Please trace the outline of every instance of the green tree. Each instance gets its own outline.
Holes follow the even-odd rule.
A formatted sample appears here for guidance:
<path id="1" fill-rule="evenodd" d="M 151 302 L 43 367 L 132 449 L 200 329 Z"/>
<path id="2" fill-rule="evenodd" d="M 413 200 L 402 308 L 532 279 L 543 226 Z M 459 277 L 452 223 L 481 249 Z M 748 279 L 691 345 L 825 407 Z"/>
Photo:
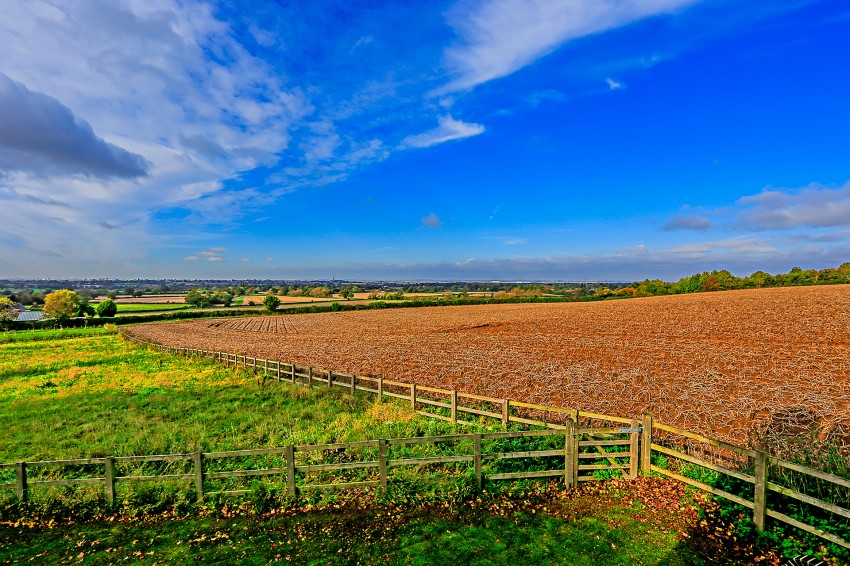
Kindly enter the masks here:
<path id="1" fill-rule="evenodd" d="M 0 326 L 13 320 L 17 318 L 18 314 L 14 308 L 14 303 L 10 299 L 6 297 L 2 297 L 0 300 Z"/>
<path id="2" fill-rule="evenodd" d="M 66 320 L 74 316 L 77 312 L 80 306 L 81 302 L 79 295 L 73 291 L 66 289 L 62 289 L 48 294 L 45 298 L 43 312 L 50 317 L 60 320 Z"/>
<path id="3" fill-rule="evenodd" d="M 108 298 L 96 304 L 95 310 L 98 316 L 103 317 L 113 317 L 117 314 L 118 306 L 112 298 Z"/>
<path id="4" fill-rule="evenodd" d="M 263 301 L 263 305 L 266 311 L 271 312 L 275 312 L 280 304 L 280 300 L 278 296 L 272 293 L 268 293 L 265 297 Z"/>

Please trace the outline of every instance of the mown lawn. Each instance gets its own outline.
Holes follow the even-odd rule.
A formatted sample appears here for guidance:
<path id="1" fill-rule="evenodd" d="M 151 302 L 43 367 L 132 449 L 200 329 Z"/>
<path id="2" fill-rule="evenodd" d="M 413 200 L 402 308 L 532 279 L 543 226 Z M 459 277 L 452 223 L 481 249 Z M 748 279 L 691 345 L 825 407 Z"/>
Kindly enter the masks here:
<path id="1" fill-rule="evenodd" d="M 118 314 L 145 312 L 167 311 L 187 309 L 191 307 L 191 305 L 180 303 L 117 303 L 118 309 Z"/>

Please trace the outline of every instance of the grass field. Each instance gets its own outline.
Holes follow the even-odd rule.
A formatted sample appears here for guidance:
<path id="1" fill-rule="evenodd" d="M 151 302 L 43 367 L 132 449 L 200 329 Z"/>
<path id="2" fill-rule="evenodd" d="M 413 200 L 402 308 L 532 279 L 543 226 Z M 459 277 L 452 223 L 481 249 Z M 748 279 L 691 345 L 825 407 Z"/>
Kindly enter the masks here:
<path id="1" fill-rule="evenodd" d="M 373 564 L 450 565 L 470 564 L 546 566 L 553 564 L 695 566 L 732 562 L 738 556 L 724 555 L 731 549 L 712 543 L 707 523 L 702 526 L 694 507 L 670 508 L 648 498 L 653 488 L 650 481 L 645 503 L 630 486 L 601 491 L 589 490 L 568 497 L 555 495 L 482 503 L 410 507 L 363 505 L 358 501 L 343 502 L 323 508 L 253 516 L 213 516 L 88 523 L 35 528 L 0 527 L 0 560 L 25 562 L 32 559 L 47 563 L 82 561 L 86 564 L 112 564 L 127 560 L 142 564 L 213 563 L 266 564 L 272 562 L 303 564 Z"/>
<path id="2" fill-rule="evenodd" d="M 120 505 L 114 510 L 102 509 L 102 498 L 77 498 L 72 490 L 33 490 L 31 503 L 19 509 L 8 489 L 0 502 L 0 563 L 14 562 L 110 564 L 126 560 L 144 564 L 191 562 L 261 564 L 277 561 L 306 564 L 614 564 L 696 565 L 722 563 L 728 556 L 763 554 L 726 536 L 728 525 L 704 520 L 681 484 L 653 478 L 588 485 L 573 493 L 557 489 L 557 484 L 521 483 L 506 487 L 502 497 L 486 493 L 476 496 L 450 489 L 442 495 L 429 486 L 415 493 L 409 489 L 428 471 L 411 468 L 411 476 L 401 479 L 401 487 L 376 495 L 369 492 L 303 497 L 296 502 L 259 498 L 256 491 L 242 499 L 190 503 L 191 487 L 166 489 L 153 484 L 135 491 L 119 490 Z M 147 351 L 101 329 L 81 329 L 72 334 L 52 333 L 0 345 L 0 461 L 10 461 L 234 449 L 392 437 L 445 434 L 454 431 L 447 423 L 415 417 L 404 404 L 376 403 L 372 398 L 274 383 L 262 385 L 254 375 L 217 364 Z M 713 509 L 709 501 L 698 499 L 703 509 Z M 44 494 L 57 497 L 51 505 Z"/>

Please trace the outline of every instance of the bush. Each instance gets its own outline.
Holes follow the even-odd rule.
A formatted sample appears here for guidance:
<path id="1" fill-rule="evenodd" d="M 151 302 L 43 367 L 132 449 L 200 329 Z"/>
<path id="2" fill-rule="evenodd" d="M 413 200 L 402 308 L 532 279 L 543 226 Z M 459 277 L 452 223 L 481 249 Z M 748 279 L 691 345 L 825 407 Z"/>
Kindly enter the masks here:
<path id="1" fill-rule="evenodd" d="M 272 293 L 268 293 L 265 297 L 263 301 L 263 305 L 266 311 L 271 312 L 276 311 L 280 304 L 280 300 L 278 296 Z"/>
<path id="2" fill-rule="evenodd" d="M 96 305 L 95 310 L 98 316 L 111 318 L 117 314 L 118 308 L 117 304 L 111 298 L 107 298 Z"/>

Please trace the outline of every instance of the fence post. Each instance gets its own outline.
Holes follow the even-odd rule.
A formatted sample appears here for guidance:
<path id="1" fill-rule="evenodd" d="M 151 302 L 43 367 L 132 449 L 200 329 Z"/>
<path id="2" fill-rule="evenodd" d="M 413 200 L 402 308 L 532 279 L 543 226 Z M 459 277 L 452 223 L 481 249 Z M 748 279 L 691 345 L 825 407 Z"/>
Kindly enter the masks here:
<path id="1" fill-rule="evenodd" d="M 507 430 L 509 422 L 509 413 L 510 399 L 503 399 L 502 404 L 502 426 L 504 430 Z"/>
<path id="2" fill-rule="evenodd" d="M 351 377 L 350 388 L 350 393 L 353 397 L 354 396 L 356 392 L 356 375 L 352 373 Z"/>
<path id="3" fill-rule="evenodd" d="M 28 491 L 26 469 L 26 462 L 19 462 L 15 464 L 17 496 L 20 502 L 26 502 L 28 498 Z"/>
<path id="4" fill-rule="evenodd" d="M 414 412 L 416 409 L 416 393 L 417 387 L 415 383 L 414 383 L 412 384 L 411 385 L 411 407 Z"/>
<path id="5" fill-rule="evenodd" d="M 629 476 L 632 480 L 637 478 L 639 469 L 639 463 L 641 456 L 639 449 L 639 439 L 642 432 L 632 432 L 630 435 L 630 453 L 631 455 L 629 461 Z M 640 428 L 640 421 L 636 419 L 631 422 L 632 429 L 636 429 Z"/>
<path id="6" fill-rule="evenodd" d="M 451 421 L 453 425 L 457 425 L 457 390 L 452 388 L 451 393 Z"/>
<path id="7" fill-rule="evenodd" d="M 382 376 L 378 378 L 378 402 L 381 403 L 383 402 L 383 378 Z"/>
<path id="8" fill-rule="evenodd" d="M 573 437 L 575 429 L 575 422 L 571 420 L 566 420 L 565 437 L 565 451 L 564 474 L 564 481 L 566 489 L 574 487 L 573 479 L 575 475 L 572 466 L 574 458 L 572 453 L 573 449 Z"/>
<path id="9" fill-rule="evenodd" d="M 203 473 L 203 456 L 200 450 L 193 453 L 193 459 L 195 471 L 195 483 L 196 497 L 199 502 L 203 501 L 204 496 Z"/>
<path id="10" fill-rule="evenodd" d="M 331 387 L 333 386 L 333 374 L 332 370 L 327 370 L 328 376 L 328 386 Z"/>
<path id="11" fill-rule="evenodd" d="M 313 386 L 313 368 L 309 366 L 308 371 L 308 388 L 312 388 Z"/>
<path id="12" fill-rule="evenodd" d="M 291 383 L 295 384 L 296 382 L 296 367 L 293 361 L 291 364 Z"/>
<path id="13" fill-rule="evenodd" d="M 387 460 L 386 456 L 387 448 L 387 443 L 386 439 L 379 439 L 378 452 L 379 481 L 380 487 L 385 488 L 387 487 L 388 480 L 387 475 Z"/>
<path id="14" fill-rule="evenodd" d="M 476 487 L 478 491 L 482 491 L 482 462 L 481 439 L 481 434 L 478 433 L 473 434 L 474 451 L 473 458 Z"/>
<path id="15" fill-rule="evenodd" d="M 753 519 L 758 532 L 763 532 L 765 528 L 766 514 L 766 495 L 767 479 L 768 457 L 767 453 L 760 451 L 755 451 L 755 468 L 754 473 L 755 479 Z"/>
<path id="16" fill-rule="evenodd" d="M 275 361 L 276 367 L 276 379 L 279 383 L 281 380 L 281 373 L 280 362 L 281 361 L 277 360 Z"/>
<path id="17" fill-rule="evenodd" d="M 579 459 L 580 448 L 579 419 L 578 421 L 579 414 L 579 410 L 574 410 L 575 419 L 573 421 L 573 433 L 570 440 L 572 445 L 571 452 L 572 458 L 571 469 L 573 476 L 573 486 L 578 487 L 579 483 L 578 479 L 580 474 L 579 467 L 580 457 Z"/>
<path id="18" fill-rule="evenodd" d="M 651 414 L 644 414 L 642 417 L 642 421 L 643 429 L 641 437 L 641 473 L 646 474 L 650 473 L 651 461 L 651 455 L 652 433 L 653 420 Z"/>
<path id="19" fill-rule="evenodd" d="M 114 459 L 112 456 L 105 458 L 105 476 L 104 480 L 105 486 L 105 495 L 107 503 L 110 507 L 114 505 L 115 493 Z"/>
<path id="20" fill-rule="evenodd" d="M 297 495 L 295 479 L 295 470 L 294 445 L 287 445 L 284 452 L 286 461 L 287 479 L 287 490 L 290 496 L 295 497 Z"/>

